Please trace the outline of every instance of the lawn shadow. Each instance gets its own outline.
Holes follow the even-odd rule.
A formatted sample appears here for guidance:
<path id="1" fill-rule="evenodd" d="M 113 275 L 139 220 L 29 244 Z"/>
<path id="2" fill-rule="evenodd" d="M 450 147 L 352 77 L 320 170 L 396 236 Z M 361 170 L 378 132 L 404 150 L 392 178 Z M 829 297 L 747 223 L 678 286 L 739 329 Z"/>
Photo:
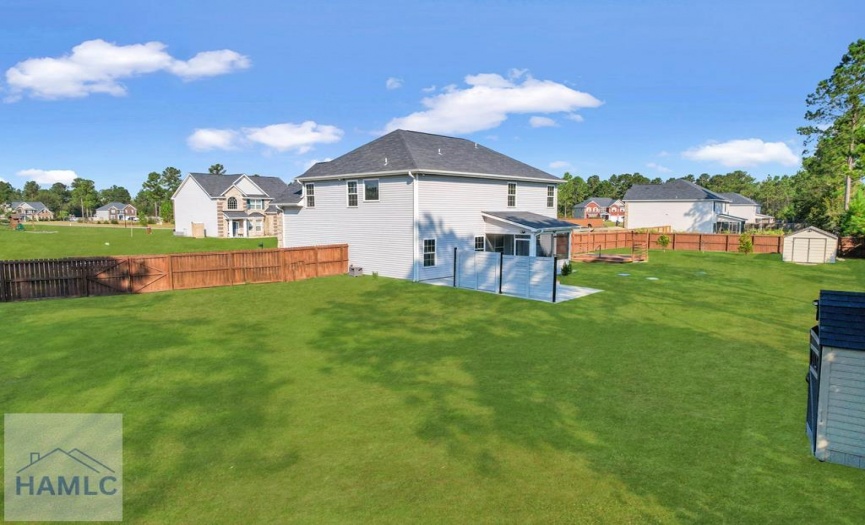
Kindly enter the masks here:
<path id="1" fill-rule="evenodd" d="M 745 354 L 714 332 L 664 321 L 625 319 L 615 323 L 603 308 L 616 300 L 590 297 L 557 306 L 460 290 L 384 280 L 372 290 L 341 297 L 313 314 L 325 321 L 313 345 L 337 367 L 399 394 L 414 415 L 414 435 L 431 445 L 444 447 L 456 460 L 472 465 L 481 477 L 498 477 L 509 457 L 499 449 L 504 444 L 539 453 L 548 449 L 585 460 L 595 472 L 622 482 L 630 495 L 656 502 L 682 520 L 734 521 L 743 516 L 773 519 L 796 518 L 804 510 L 829 514 L 838 494 L 816 502 L 810 478 L 795 473 L 804 467 L 819 475 L 817 466 L 809 462 L 803 429 L 805 392 L 796 363 L 782 362 L 768 352 L 757 358 Z M 749 477 L 761 474 L 771 482 L 751 488 Z M 800 507 L 783 504 L 792 493 Z M 646 510 L 646 521 L 659 520 L 658 515 Z M 580 327 L 573 332 L 561 328 L 568 326 Z M 773 378 L 780 368 L 784 378 Z M 604 344 L 618 337 L 617 345 Z"/>
<path id="2" fill-rule="evenodd" d="M 44 308 L 51 323 L 50 331 L 41 328 L 39 344 L 6 346 L 0 352 L 0 404 L 5 412 L 77 413 L 123 413 L 124 437 L 124 502 L 126 515 L 142 521 L 165 512 L 183 521 L 194 520 L 194 513 L 175 502 L 184 497 L 182 487 L 217 478 L 230 487 L 239 474 L 245 479 L 292 466 L 300 460 L 299 451 L 290 444 L 271 440 L 262 428 L 285 425 L 292 407 L 283 403 L 274 411 L 271 402 L 274 392 L 293 381 L 290 377 L 273 377 L 264 356 L 247 336 L 264 333 L 269 328 L 251 312 L 235 311 L 229 320 L 203 303 L 201 312 L 172 316 L 176 294 L 169 293 L 146 296 L 121 296 L 62 300 L 64 307 L 76 313 L 68 317 L 44 303 L 4 305 L 4 336 L 26 342 L 30 331 L 28 310 Z"/>

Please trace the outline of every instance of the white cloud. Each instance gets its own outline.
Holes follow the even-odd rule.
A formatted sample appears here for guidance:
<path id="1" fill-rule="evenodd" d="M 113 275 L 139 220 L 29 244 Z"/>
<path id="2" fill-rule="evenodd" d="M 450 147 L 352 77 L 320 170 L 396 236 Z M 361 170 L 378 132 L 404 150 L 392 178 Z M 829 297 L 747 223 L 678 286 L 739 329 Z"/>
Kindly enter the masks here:
<path id="1" fill-rule="evenodd" d="M 32 169 L 17 171 L 16 176 L 23 177 L 41 184 L 50 185 L 59 182 L 69 185 L 78 176 L 74 170 L 54 170 Z"/>
<path id="2" fill-rule="evenodd" d="M 669 173 L 672 171 L 671 169 L 659 164 L 652 162 L 650 162 L 645 165 L 649 168 L 657 171 L 663 173 Z"/>
<path id="3" fill-rule="evenodd" d="M 469 87 L 462 89 L 454 85 L 446 86 L 441 93 L 423 98 L 422 103 L 426 109 L 406 116 L 392 119 L 385 127 L 386 132 L 398 128 L 436 133 L 453 134 L 466 133 L 495 128 L 507 119 L 510 114 L 551 113 L 571 113 L 578 109 L 601 106 L 602 102 L 588 93 L 577 91 L 557 82 L 535 79 L 518 70 L 512 70 L 510 78 L 488 73 L 466 76 L 464 80 Z"/>
<path id="4" fill-rule="evenodd" d="M 422 92 L 427 93 L 431 93 L 435 91 L 436 89 L 436 85 L 431 85 L 433 86 L 426 87 L 421 89 Z"/>
<path id="5" fill-rule="evenodd" d="M 549 164 L 549 168 L 556 169 L 560 169 L 569 168 L 571 165 L 571 163 L 566 161 L 554 161 Z"/>
<path id="6" fill-rule="evenodd" d="M 284 123 L 271 125 L 260 128 L 243 128 L 243 132 L 248 140 L 265 145 L 279 151 L 293 150 L 300 154 L 308 152 L 317 144 L 338 142 L 342 137 L 344 132 L 336 126 L 318 124 L 313 121 L 306 121 L 301 124 Z"/>
<path id="7" fill-rule="evenodd" d="M 663 150 L 656 154 L 657 157 L 667 157 L 671 154 L 670 153 L 664 150 Z"/>
<path id="8" fill-rule="evenodd" d="M 548 117 L 538 116 L 532 116 L 529 120 L 530 125 L 534 128 L 547 127 L 554 127 L 559 126 L 554 119 Z"/>
<path id="9" fill-rule="evenodd" d="M 574 113 L 570 113 L 565 116 L 568 120 L 569 120 L 577 122 L 582 122 L 584 121 L 584 117 L 582 115 Z"/>
<path id="10" fill-rule="evenodd" d="M 6 71 L 6 80 L 9 94 L 5 101 L 17 101 L 27 94 L 31 97 L 44 99 L 79 98 L 95 93 L 103 93 L 122 97 L 127 91 L 121 80 L 155 72 L 166 71 L 187 80 L 224 74 L 249 67 L 250 59 L 232 50 L 207 51 L 199 53 L 187 61 L 175 59 L 166 52 L 166 45 L 157 41 L 123 46 L 97 39 L 84 42 L 74 47 L 70 53 L 60 57 L 32 58 L 18 63 Z"/>
<path id="11" fill-rule="evenodd" d="M 386 80 L 386 89 L 391 90 L 400 89 L 403 85 L 403 80 L 399 78 L 391 77 Z"/>
<path id="12" fill-rule="evenodd" d="M 282 123 L 259 127 L 240 128 L 240 130 L 203 128 L 197 129 L 187 138 L 187 143 L 191 149 L 201 151 L 217 149 L 226 150 L 231 150 L 255 144 L 260 144 L 277 151 L 294 151 L 299 154 L 307 153 L 317 144 L 334 143 L 340 141 L 344 133 L 340 128 L 334 126 L 318 124 L 313 121 L 306 121 L 300 124 Z"/>
<path id="13" fill-rule="evenodd" d="M 198 128 L 187 139 L 187 143 L 190 148 L 197 151 L 204 151 L 216 149 L 225 150 L 237 149 L 241 138 L 238 132 L 228 129 Z"/>
<path id="14" fill-rule="evenodd" d="M 766 163 L 776 163 L 786 166 L 797 166 L 801 161 L 785 142 L 765 142 L 759 138 L 731 140 L 721 143 L 710 143 L 699 147 L 695 147 L 683 152 L 682 156 L 691 160 L 717 162 L 728 167 L 750 167 Z"/>

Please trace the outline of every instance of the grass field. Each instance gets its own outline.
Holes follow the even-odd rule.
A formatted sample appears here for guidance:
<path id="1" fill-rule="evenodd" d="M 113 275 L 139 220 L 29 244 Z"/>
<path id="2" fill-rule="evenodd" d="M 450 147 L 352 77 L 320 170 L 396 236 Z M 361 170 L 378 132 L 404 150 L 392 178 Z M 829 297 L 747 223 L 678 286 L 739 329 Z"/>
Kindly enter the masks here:
<path id="1" fill-rule="evenodd" d="M 563 282 L 600 288 L 605 292 L 557 305 L 387 279 L 335 277 L 292 283 L 0 305 L 0 406 L 4 412 L 118 412 L 124 415 L 125 519 L 131 523 L 319 523 L 323 522 L 434 523 L 510 522 L 515 523 L 862 523 L 865 518 L 865 471 L 814 460 L 804 431 L 808 330 L 814 323 L 813 301 L 821 288 L 865 291 L 865 260 L 809 267 L 780 263 L 780 257 L 688 252 L 652 252 L 650 263 L 626 265 L 582 264 Z"/>
<path id="2" fill-rule="evenodd" d="M 84 256 L 128 255 L 176 253 L 227 250 L 258 249 L 261 242 L 265 248 L 276 248 L 276 238 L 228 239 L 211 238 L 199 239 L 175 237 L 170 229 L 153 228 L 151 234 L 147 234 L 144 227 L 127 228 L 119 227 L 75 226 L 48 224 L 27 224 L 24 232 L 0 228 L 0 260 L 6 260 Z"/>

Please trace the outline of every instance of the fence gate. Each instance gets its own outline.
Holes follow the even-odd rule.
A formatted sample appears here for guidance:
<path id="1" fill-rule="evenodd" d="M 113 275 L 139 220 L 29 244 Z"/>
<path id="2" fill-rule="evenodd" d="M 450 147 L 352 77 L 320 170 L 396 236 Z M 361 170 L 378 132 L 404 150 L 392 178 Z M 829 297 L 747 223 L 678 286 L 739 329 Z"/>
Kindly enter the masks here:
<path id="1" fill-rule="evenodd" d="M 556 301 L 556 279 L 558 260 L 554 257 L 538 257 L 505 255 L 496 252 L 464 251 L 455 250 L 454 287 L 478 290 L 552 302 Z"/>

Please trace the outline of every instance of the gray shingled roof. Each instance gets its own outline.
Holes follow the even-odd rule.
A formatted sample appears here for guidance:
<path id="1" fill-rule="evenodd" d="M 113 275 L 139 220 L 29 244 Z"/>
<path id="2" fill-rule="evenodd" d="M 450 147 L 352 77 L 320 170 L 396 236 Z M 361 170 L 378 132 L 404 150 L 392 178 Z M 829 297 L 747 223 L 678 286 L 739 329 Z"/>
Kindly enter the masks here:
<path id="1" fill-rule="evenodd" d="M 483 214 L 525 227 L 526 229 L 535 230 L 564 229 L 575 229 L 577 226 L 571 223 L 531 212 L 524 212 L 510 211 L 498 212 L 482 211 Z"/>
<path id="2" fill-rule="evenodd" d="M 719 195 L 730 201 L 731 204 L 736 205 L 760 205 L 755 201 L 738 193 L 730 193 L 719 193 Z"/>
<path id="3" fill-rule="evenodd" d="M 244 174 L 217 175 L 206 173 L 190 173 L 189 175 L 198 182 L 211 197 L 217 197 L 221 195 Z M 277 177 L 253 175 L 247 177 L 265 192 L 265 197 L 274 197 L 285 191 L 286 183 Z"/>
<path id="4" fill-rule="evenodd" d="M 36 212 L 40 212 L 44 210 L 48 210 L 47 206 L 45 206 L 42 202 L 36 201 L 15 201 L 11 203 L 11 208 L 16 208 L 22 204 L 26 204 L 33 208 Z"/>
<path id="5" fill-rule="evenodd" d="M 395 130 L 331 161 L 317 163 L 303 174 L 299 179 L 349 175 L 358 174 L 414 171 L 425 172 L 451 172 L 500 176 L 556 182 L 562 182 L 559 178 L 469 140 L 404 130 Z"/>
<path id="6" fill-rule="evenodd" d="M 607 208 L 618 199 L 598 197 L 591 197 L 576 205 L 575 207 L 583 207 L 587 206 L 591 202 L 595 202 L 600 207 Z"/>
<path id="7" fill-rule="evenodd" d="M 122 210 L 128 205 L 123 203 L 117 202 L 110 202 L 96 209 L 96 211 L 109 211 L 112 207 Z"/>
<path id="8" fill-rule="evenodd" d="M 861 329 L 865 324 L 865 293 L 840 291 L 821 290 L 819 301 L 819 338 L 822 345 L 845 349 L 860 350 L 865 350 L 865 332 Z"/>
<path id="9" fill-rule="evenodd" d="M 677 179 L 663 184 L 635 185 L 628 189 L 624 196 L 623 201 L 689 201 L 708 200 L 729 201 L 720 195 L 687 180 L 683 179 Z"/>
<path id="10" fill-rule="evenodd" d="M 288 184 L 284 190 L 274 198 L 273 205 L 287 205 L 301 203 L 303 186 L 298 181 L 293 181 L 292 183 Z"/>

